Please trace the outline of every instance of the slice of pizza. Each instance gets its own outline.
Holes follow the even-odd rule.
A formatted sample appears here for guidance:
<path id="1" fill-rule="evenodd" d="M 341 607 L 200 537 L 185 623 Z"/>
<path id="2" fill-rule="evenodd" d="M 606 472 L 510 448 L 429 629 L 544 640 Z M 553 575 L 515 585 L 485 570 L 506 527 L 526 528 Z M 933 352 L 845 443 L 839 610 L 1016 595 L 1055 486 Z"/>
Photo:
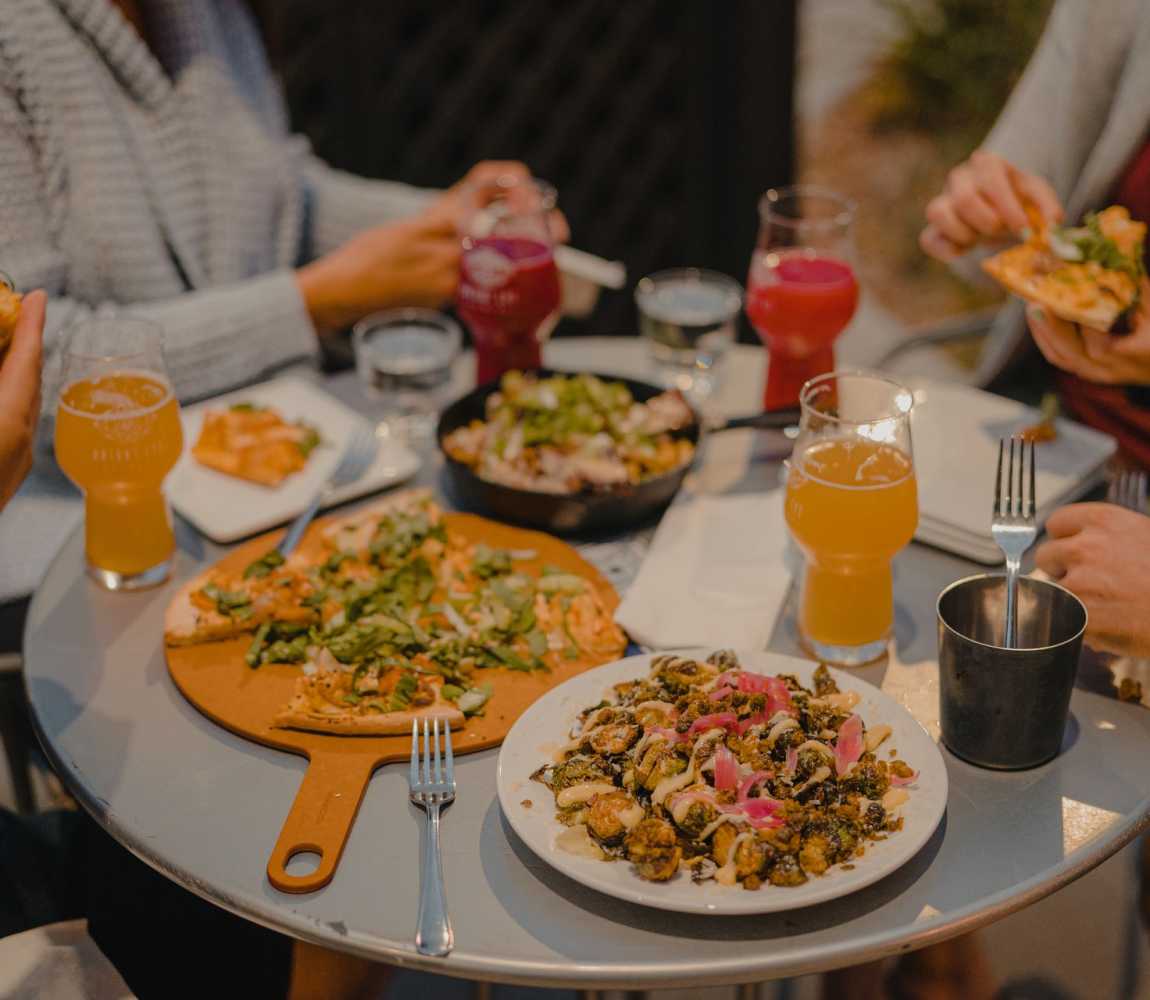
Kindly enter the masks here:
<path id="1" fill-rule="evenodd" d="M 322 596 L 302 562 L 292 559 L 286 562 L 273 550 L 240 573 L 226 573 L 214 568 L 192 579 L 181 588 L 169 604 L 165 614 L 165 642 L 174 646 L 221 640 L 253 632 L 266 623 L 277 622 L 308 625 L 320 622 Z"/>
<path id="2" fill-rule="evenodd" d="M 419 672 L 408 666 L 380 664 L 347 669 L 338 665 L 328 669 L 314 669 L 297 679 L 295 692 L 290 703 L 274 720 L 274 726 L 329 733 L 369 735 L 395 735 L 410 733 L 413 720 L 438 718 L 456 730 L 464 725 L 465 715 L 459 706 L 445 697 L 443 678 Z"/>
<path id="3" fill-rule="evenodd" d="M 1052 227 L 1039 220 L 1032 226 L 1026 242 L 1003 251 L 983 262 L 983 269 L 1007 289 L 1047 309 L 1060 318 L 1108 331 L 1120 317 L 1137 304 L 1140 284 L 1144 273 L 1143 260 L 1146 224 L 1132 220 L 1124 207 L 1112 206 L 1096 214 L 1089 214 L 1081 227 Z"/>
<path id="4" fill-rule="evenodd" d="M 276 487 L 286 478 L 304 467 L 311 452 L 320 442 L 318 431 L 302 421 L 288 422 L 274 409 L 250 403 L 237 403 L 224 410 L 210 410 L 205 414 L 201 430 L 192 452 L 197 461 L 220 472 L 266 486 Z"/>
<path id="5" fill-rule="evenodd" d="M 419 488 L 399 492 L 326 524 L 321 533 L 322 542 L 329 555 L 381 568 L 393 567 L 420 553 L 429 559 L 438 559 L 442 552 L 446 534 L 443 524 L 443 513 L 429 489 Z"/>
<path id="6" fill-rule="evenodd" d="M 0 355 L 3 355 L 10 343 L 20 314 L 22 298 L 7 282 L 4 278 L 0 275 Z"/>

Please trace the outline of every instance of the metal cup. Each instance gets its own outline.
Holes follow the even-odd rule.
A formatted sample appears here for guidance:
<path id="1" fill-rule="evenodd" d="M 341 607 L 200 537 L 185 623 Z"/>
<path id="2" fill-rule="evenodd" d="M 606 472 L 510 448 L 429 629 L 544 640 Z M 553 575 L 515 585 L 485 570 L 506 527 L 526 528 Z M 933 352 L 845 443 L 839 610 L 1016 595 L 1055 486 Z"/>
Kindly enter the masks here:
<path id="1" fill-rule="evenodd" d="M 947 747 L 958 756 L 981 767 L 1010 770 L 1037 767 L 1056 756 L 1061 746 L 1087 618 L 1085 606 L 1068 590 L 1055 584 L 1026 577 L 1018 579 L 1018 648 L 1004 648 L 1005 576 L 981 575 L 959 580 L 944 590 L 938 600 L 941 736 Z"/>

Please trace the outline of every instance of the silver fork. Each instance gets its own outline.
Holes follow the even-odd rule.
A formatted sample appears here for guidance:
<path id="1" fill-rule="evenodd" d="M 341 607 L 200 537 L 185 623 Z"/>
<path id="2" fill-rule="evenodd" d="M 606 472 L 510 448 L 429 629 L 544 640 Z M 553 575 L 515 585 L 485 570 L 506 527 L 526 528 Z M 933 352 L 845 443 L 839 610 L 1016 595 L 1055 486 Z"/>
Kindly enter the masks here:
<path id="1" fill-rule="evenodd" d="M 1034 444 L 1016 435 L 1009 439 L 1009 454 L 1005 478 L 1003 474 L 1003 460 L 1007 443 L 1006 439 L 1000 439 L 1000 443 L 991 531 L 994 540 L 1005 555 L 1007 573 L 1007 594 L 1004 645 L 1008 649 L 1017 645 L 1017 589 L 1022 557 L 1037 539 Z"/>
<path id="2" fill-rule="evenodd" d="M 1123 469 L 1109 483 L 1107 498 L 1109 502 L 1140 513 L 1146 513 L 1148 494 L 1148 484 L 1146 471 Z"/>
<path id="3" fill-rule="evenodd" d="M 285 557 L 293 552 L 301 540 L 308 526 L 322 505 L 339 489 L 359 479 L 367 470 L 375 459 L 380 444 L 372 428 L 363 423 L 353 432 L 336 467 L 312 500 L 291 525 L 283 539 L 277 547 L 277 551 Z"/>
<path id="4" fill-rule="evenodd" d="M 444 956 L 453 949 L 453 932 L 448 918 L 439 839 L 441 809 L 454 801 L 456 788 L 453 770 L 453 757 L 450 724 L 444 719 L 444 754 L 440 754 L 440 720 L 435 718 L 429 727 L 428 720 L 423 719 L 422 730 L 423 753 L 419 754 L 419 724 L 413 721 L 411 759 L 409 776 L 410 800 L 425 811 L 427 819 L 424 829 L 423 865 L 415 944 L 419 953 L 431 956 Z"/>

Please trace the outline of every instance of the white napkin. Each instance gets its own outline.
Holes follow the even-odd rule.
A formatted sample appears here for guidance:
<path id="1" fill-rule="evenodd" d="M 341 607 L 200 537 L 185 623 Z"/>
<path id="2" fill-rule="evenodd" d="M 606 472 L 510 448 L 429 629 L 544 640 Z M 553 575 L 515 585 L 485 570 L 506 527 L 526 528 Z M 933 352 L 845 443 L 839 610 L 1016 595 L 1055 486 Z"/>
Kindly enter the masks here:
<path id="1" fill-rule="evenodd" d="M 638 574 L 617 611 L 615 620 L 640 644 L 654 648 L 695 647 L 765 649 L 790 585 L 790 574 L 784 562 L 787 540 L 781 489 L 767 494 L 682 497 L 664 515 Z"/>

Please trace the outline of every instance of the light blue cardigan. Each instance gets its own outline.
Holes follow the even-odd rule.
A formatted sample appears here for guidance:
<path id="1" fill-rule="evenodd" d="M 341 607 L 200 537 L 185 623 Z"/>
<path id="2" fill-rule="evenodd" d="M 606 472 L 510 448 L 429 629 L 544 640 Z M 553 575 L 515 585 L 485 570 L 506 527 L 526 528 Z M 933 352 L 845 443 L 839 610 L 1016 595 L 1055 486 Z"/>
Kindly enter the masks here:
<path id="1" fill-rule="evenodd" d="M 93 312 L 115 315 L 123 310 L 155 319 L 164 327 L 166 358 L 179 395 L 185 399 L 212 394 L 314 353 L 317 340 L 292 275 L 293 268 L 336 246 L 361 229 L 414 211 L 429 193 L 401 184 L 365 180 L 331 169 L 311 154 L 304 140 L 288 135 L 284 108 L 254 25 L 240 0 L 145 0 L 154 54 L 109 0 L 5 0 L 0 23 L 0 264 L 22 288 L 45 287 L 50 296 L 46 342 L 51 365 L 67 325 Z"/>

